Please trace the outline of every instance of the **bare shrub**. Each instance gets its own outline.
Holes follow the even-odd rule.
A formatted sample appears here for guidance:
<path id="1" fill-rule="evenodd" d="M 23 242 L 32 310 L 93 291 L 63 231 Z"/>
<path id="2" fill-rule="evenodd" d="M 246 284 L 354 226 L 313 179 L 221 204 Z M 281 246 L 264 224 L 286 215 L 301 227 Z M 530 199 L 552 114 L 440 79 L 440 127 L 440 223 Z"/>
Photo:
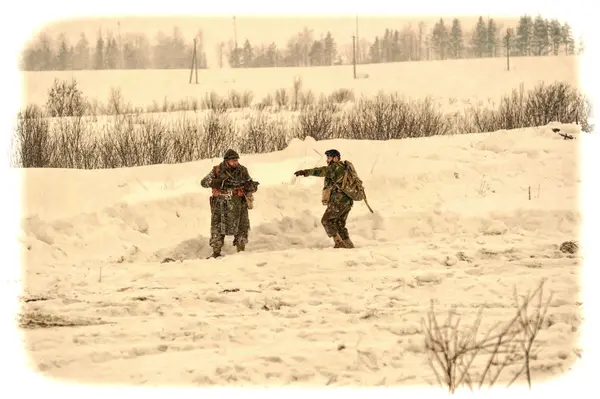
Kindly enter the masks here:
<path id="1" fill-rule="evenodd" d="M 275 105 L 276 105 L 280 108 L 287 107 L 289 103 L 289 97 L 287 92 L 285 88 L 279 88 L 275 93 Z"/>
<path id="2" fill-rule="evenodd" d="M 249 107 L 252 103 L 253 95 L 251 91 L 245 91 L 241 94 L 234 90 L 233 90 L 228 93 L 229 106 L 233 108 L 237 108 L 237 109 Z"/>
<path id="3" fill-rule="evenodd" d="M 269 107 L 272 107 L 274 103 L 274 99 L 272 95 L 270 94 L 269 94 L 263 98 L 256 106 L 260 111 L 264 110 Z"/>
<path id="4" fill-rule="evenodd" d="M 329 95 L 328 99 L 332 102 L 339 103 L 343 103 L 351 101 L 354 101 L 355 97 L 353 91 L 349 89 L 342 88 L 336 90 Z"/>
<path id="5" fill-rule="evenodd" d="M 105 125 L 105 132 L 101 140 L 100 158 L 104 168 L 130 167 L 144 165 L 140 143 L 136 135 L 133 117 L 129 116 L 116 117 L 111 123 Z"/>
<path id="6" fill-rule="evenodd" d="M 118 115 L 125 114 L 129 112 L 129 105 L 125 104 L 125 102 L 120 88 L 111 87 L 108 101 L 107 106 L 107 113 L 110 115 Z"/>
<path id="7" fill-rule="evenodd" d="M 335 137 L 339 137 L 339 117 L 335 105 L 330 103 L 321 103 L 321 104 L 310 106 L 302 110 L 298 119 L 298 124 L 296 128 L 295 137 L 303 139 L 309 136 L 317 140 L 327 140 Z"/>
<path id="8" fill-rule="evenodd" d="M 448 120 L 441 111 L 435 108 L 433 100 L 429 98 L 418 101 L 410 102 L 409 105 L 414 112 L 413 125 L 403 125 L 404 128 L 402 138 L 408 138 L 425 137 L 450 134 L 451 128 L 448 122 Z"/>
<path id="9" fill-rule="evenodd" d="M 199 103 L 197 98 L 193 98 L 188 101 L 188 110 L 190 110 L 197 111 L 199 108 Z"/>
<path id="10" fill-rule="evenodd" d="M 81 116 L 70 118 L 61 118 L 55 121 L 52 130 L 52 134 L 55 144 L 55 156 L 52 162 L 46 166 L 61 168 L 70 168 L 91 169 L 98 166 L 99 158 L 98 153 L 96 149 L 97 143 L 92 134 L 88 125 L 84 121 Z"/>
<path id="11" fill-rule="evenodd" d="M 524 92 L 523 84 L 520 85 L 519 91 L 513 90 L 511 96 L 503 96 L 497 109 L 490 109 L 475 107 L 465 110 L 464 116 L 459 120 L 459 129 L 463 132 L 475 133 L 480 132 L 490 132 L 499 130 L 543 126 L 554 121 L 565 123 L 577 123 L 581 125 L 583 131 L 590 131 L 594 129 L 588 122 L 592 109 L 590 101 L 576 89 L 563 82 L 556 82 L 549 85 L 541 83 L 528 93 Z"/>
<path id="12" fill-rule="evenodd" d="M 295 77 L 293 82 L 292 93 L 292 98 L 291 107 L 294 111 L 298 110 L 301 104 L 301 92 L 303 84 L 302 78 L 300 77 Z"/>
<path id="13" fill-rule="evenodd" d="M 370 99 L 363 98 L 348 107 L 343 107 L 330 96 L 321 95 L 317 103 L 311 91 L 300 92 L 301 81 L 297 79 L 295 95 L 301 110 L 284 124 L 261 113 L 251 118 L 237 136 L 226 111 L 230 103 L 243 108 L 250 102 L 251 92 L 233 94 L 234 98 L 222 99 L 214 92 L 207 94 L 202 105 L 212 110 L 200 124 L 182 119 L 168 123 L 131 112 L 140 112 L 125 104 L 119 90 L 113 90 L 108 105 L 114 117 L 98 132 L 87 123 L 98 122 L 96 118 L 84 118 L 82 108 L 71 104 L 82 104 L 68 98 L 83 98 L 69 94 L 62 97 L 62 93 L 74 93 L 58 82 L 46 104 L 54 104 L 54 114 L 75 112 L 80 114 L 73 117 L 58 117 L 50 121 L 38 106 L 29 106 L 17 116 L 16 133 L 13 139 L 13 165 L 26 167 L 101 168 L 129 167 L 161 163 L 185 162 L 219 156 L 228 148 L 238 143 L 244 153 L 270 152 L 284 148 L 292 137 L 304 138 L 310 136 L 318 140 L 337 138 L 383 140 L 433 136 L 453 132 L 480 132 L 534 126 L 556 120 L 565 123 L 580 123 L 583 129 L 591 129 L 586 120 L 591 114 L 591 104 L 582 94 L 564 84 L 541 85 L 526 95 L 522 86 L 503 98 L 496 109 L 472 108 L 461 114 L 443 115 L 432 100 L 408 101 L 396 95 L 380 94 Z M 290 100 L 285 89 L 279 89 L 274 98 L 269 95 L 257 107 L 263 110 L 274 102 L 280 106 L 287 106 Z M 165 97 L 162 104 L 155 103 L 154 109 L 169 111 L 196 106 L 188 100 L 170 104 Z M 86 105 L 89 112 L 100 109 L 102 104 L 90 102 Z M 346 94 L 334 94 L 335 100 L 345 98 Z"/>
<path id="14" fill-rule="evenodd" d="M 95 116 L 107 114 L 106 107 L 105 105 L 101 103 L 98 99 L 91 99 L 86 101 L 86 109 L 85 114 Z"/>
<path id="15" fill-rule="evenodd" d="M 529 126 L 542 126 L 554 121 L 565 123 L 572 123 L 585 122 L 585 127 L 582 123 L 582 130 L 587 131 L 589 127 L 586 122 L 591 113 L 591 104 L 578 90 L 563 82 L 556 82 L 549 85 L 541 83 L 529 92 L 525 106 L 525 113 L 528 117 Z"/>
<path id="16" fill-rule="evenodd" d="M 52 163 L 54 158 L 55 146 L 54 140 L 51 136 L 48 121 L 40 107 L 36 105 L 28 105 L 24 111 L 19 112 L 17 116 L 16 133 L 12 141 L 12 165 L 25 168 L 37 168 L 46 167 Z"/>
<path id="17" fill-rule="evenodd" d="M 316 101 L 316 97 L 313 92 L 312 90 L 308 90 L 299 94 L 299 103 L 300 109 L 303 109 L 310 106 L 314 105 Z"/>
<path id="18" fill-rule="evenodd" d="M 202 108 L 210 110 L 217 112 L 223 112 L 227 110 L 229 105 L 227 100 L 220 97 L 216 92 L 212 91 L 211 93 L 207 93 L 202 101 Z"/>
<path id="19" fill-rule="evenodd" d="M 586 96 L 582 93 L 576 93 L 572 98 L 574 106 L 574 123 L 579 124 L 583 132 L 591 132 L 595 131 L 595 125 L 589 123 L 589 121 L 592 116 L 592 103 L 589 97 Z"/>
<path id="20" fill-rule="evenodd" d="M 531 388 L 530 360 L 533 353 L 539 351 L 539 346 L 534 345 L 535 339 L 544 322 L 551 296 L 547 299 L 546 304 L 542 304 L 544 280 L 542 281 L 534 292 L 525 296 L 519 301 L 515 288 L 514 292 L 516 312 L 515 316 L 507 322 L 495 325 L 482 335 L 479 331 L 482 323 L 483 308 L 480 309 L 472 325 L 465 329 L 460 326 L 461 318 L 454 309 L 449 312 L 446 320 L 442 325 L 438 322 L 432 303 L 426 319 L 422 320 L 423 329 L 429 364 L 439 384 L 445 387 L 452 393 L 463 384 L 471 389 L 475 386 L 481 387 L 487 382 L 490 387 L 494 385 L 503 371 L 509 367 L 513 369 L 513 376 L 509 382 L 509 386 L 524 373 Z M 537 297 L 537 305 L 529 306 Z M 484 362 L 477 362 L 481 358 Z M 476 365 L 481 366 L 476 370 Z"/>
<path id="21" fill-rule="evenodd" d="M 77 82 L 74 78 L 70 83 L 66 81 L 61 81 L 55 79 L 52 86 L 49 90 L 46 105 L 48 114 L 53 117 L 76 116 L 81 116 L 85 114 L 86 108 L 86 102 L 82 92 L 77 86 Z"/>
<path id="22" fill-rule="evenodd" d="M 171 138 L 171 158 L 172 162 L 177 163 L 188 162 L 200 159 L 202 150 L 201 148 L 202 142 L 201 135 L 198 127 L 196 124 L 189 121 L 185 117 L 176 123 L 170 130 Z"/>
<path id="23" fill-rule="evenodd" d="M 243 130 L 241 139 L 239 143 L 239 148 L 242 153 L 263 153 L 282 150 L 287 144 L 285 129 L 284 125 L 277 121 L 269 120 L 261 111 L 258 114 L 251 116 L 248 123 Z"/>
<path id="24" fill-rule="evenodd" d="M 203 122 L 203 134 L 200 146 L 201 149 L 200 154 L 202 158 L 212 158 L 221 156 L 235 141 L 235 133 L 233 124 L 226 114 L 214 112 L 210 112 Z"/>
<path id="25" fill-rule="evenodd" d="M 380 93 L 373 99 L 362 99 L 347 112 L 344 122 L 345 130 L 344 137 L 352 139 L 386 140 L 419 137 L 425 137 L 443 134 L 447 134 L 450 130 L 447 120 L 441 112 L 435 109 L 433 102 L 429 99 L 410 102 L 402 99 L 395 95 L 385 95 Z"/>
<path id="26" fill-rule="evenodd" d="M 166 163 L 170 160 L 170 151 L 172 148 L 171 142 L 172 136 L 166 132 L 169 132 L 160 121 L 154 118 L 148 118 L 142 120 L 139 124 L 139 144 L 140 156 L 145 165 L 150 165 Z"/>

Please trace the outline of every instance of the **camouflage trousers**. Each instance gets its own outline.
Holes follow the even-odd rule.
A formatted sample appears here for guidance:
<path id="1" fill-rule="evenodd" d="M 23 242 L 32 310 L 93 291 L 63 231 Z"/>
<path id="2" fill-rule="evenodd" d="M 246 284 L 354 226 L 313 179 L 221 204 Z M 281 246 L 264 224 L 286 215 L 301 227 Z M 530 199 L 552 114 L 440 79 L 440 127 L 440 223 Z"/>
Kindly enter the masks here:
<path id="1" fill-rule="evenodd" d="M 226 235 L 234 235 L 234 245 L 245 245 L 248 241 L 248 233 L 250 229 L 248 210 L 247 205 L 244 198 L 234 196 L 230 198 L 222 197 L 210 197 L 211 217 L 211 236 L 208 244 L 215 249 L 220 249 L 224 244 L 224 239 Z"/>
<path id="2" fill-rule="evenodd" d="M 225 235 L 218 233 L 212 233 L 209 241 L 209 245 L 214 249 L 221 249 L 224 244 Z M 246 232 L 234 235 L 233 245 L 235 246 L 239 245 L 244 246 L 248 243 L 248 232 Z"/>
<path id="3" fill-rule="evenodd" d="M 346 225 L 346 221 L 354 203 L 338 202 L 330 202 L 327 206 L 327 208 L 323 215 L 321 222 L 324 227 L 326 232 L 329 237 L 333 237 L 338 233 L 342 239 L 349 239 L 349 234 Z"/>

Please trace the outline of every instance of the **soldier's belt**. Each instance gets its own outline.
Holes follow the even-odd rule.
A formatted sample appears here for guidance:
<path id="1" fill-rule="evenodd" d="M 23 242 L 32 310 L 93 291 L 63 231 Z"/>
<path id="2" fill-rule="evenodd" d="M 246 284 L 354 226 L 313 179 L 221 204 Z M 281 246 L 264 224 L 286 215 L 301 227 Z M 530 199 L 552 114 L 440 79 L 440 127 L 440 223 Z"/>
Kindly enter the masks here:
<path id="1" fill-rule="evenodd" d="M 230 198 L 234 196 L 232 195 L 243 196 L 243 191 L 239 189 L 224 189 L 220 190 L 213 190 L 213 196 L 217 197 L 223 197 Z"/>

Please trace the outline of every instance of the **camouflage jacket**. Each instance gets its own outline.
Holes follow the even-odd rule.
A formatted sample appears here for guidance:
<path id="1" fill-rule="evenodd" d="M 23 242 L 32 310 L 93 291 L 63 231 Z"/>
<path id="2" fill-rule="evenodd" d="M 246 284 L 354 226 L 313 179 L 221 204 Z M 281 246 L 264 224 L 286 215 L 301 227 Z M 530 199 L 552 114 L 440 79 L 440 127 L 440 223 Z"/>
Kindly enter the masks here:
<path id="1" fill-rule="evenodd" d="M 345 172 L 345 164 L 340 160 L 339 162 L 332 162 L 328 165 L 304 170 L 309 176 L 324 177 L 324 188 L 331 189 L 331 193 L 330 202 L 337 202 L 353 204 L 353 201 L 351 198 L 341 191 L 342 180 Z"/>
<path id="2" fill-rule="evenodd" d="M 221 185 L 221 190 L 234 189 L 241 190 L 245 193 L 251 193 L 256 191 L 255 187 L 250 186 L 243 184 L 252 180 L 246 167 L 240 164 L 235 168 L 230 168 L 224 160 L 218 165 L 214 166 L 211 170 L 201 181 L 201 186 L 207 188 L 212 188 L 212 183 L 214 179 L 221 179 L 225 182 Z M 213 187 L 213 194 L 215 189 Z"/>

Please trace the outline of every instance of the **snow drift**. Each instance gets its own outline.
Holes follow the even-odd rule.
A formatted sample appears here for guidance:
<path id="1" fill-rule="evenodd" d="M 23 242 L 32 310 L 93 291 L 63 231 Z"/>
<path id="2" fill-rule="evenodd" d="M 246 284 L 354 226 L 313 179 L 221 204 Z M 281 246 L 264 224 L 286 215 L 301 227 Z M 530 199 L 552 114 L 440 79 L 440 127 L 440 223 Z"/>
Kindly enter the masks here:
<path id="1" fill-rule="evenodd" d="M 545 277 L 555 293 L 550 313 L 551 322 L 541 334 L 547 348 L 534 363 L 534 375 L 543 376 L 564 372 L 575 359 L 575 339 L 580 321 L 577 302 L 579 257 L 559 250 L 562 242 L 577 239 L 581 215 L 578 208 L 578 146 L 585 138 L 577 125 L 554 125 L 490 133 L 387 141 L 295 140 L 282 152 L 242 156 L 241 161 L 260 184 L 250 216 L 251 228 L 247 252 L 238 255 L 227 236 L 223 259 L 204 260 L 209 253 L 209 190 L 199 187 L 200 180 L 219 159 L 180 164 L 108 170 L 24 170 L 24 209 L 21 241 L 26 267 L 25 295 L 46 298 L 25 304 L 25 311 L 43 312 L 90 326 L 85 328 L 32 330 L 27 336 L 27 347 L 38 369 L 51 376 L 99 382 L 214 384 L 231 383 L 325 383 L 335 376 L 335 383 L 435 383 L 419 335 L 419 322 L 432 297 L 443 307 L 472 308 L 485 305 L 490 323 L 510 316 L 513 283 L 526 290 Z M 356 166 L 375 214 L 358 201 L 348 218 L 348 229 L 357 249 L 334 250 L 320 223 L 322 178 L 294 178 L 293 171 L 325 164 L 324 151 L 335 147 Z M 368 348 L 377 360 L 377 374 L 355 362 L 359 338 L 361 348 Z M 566 141 L 551 130 L 554 126 L 576 137 Z M 377 316 L 362 318 L 368 310 Z"/>

